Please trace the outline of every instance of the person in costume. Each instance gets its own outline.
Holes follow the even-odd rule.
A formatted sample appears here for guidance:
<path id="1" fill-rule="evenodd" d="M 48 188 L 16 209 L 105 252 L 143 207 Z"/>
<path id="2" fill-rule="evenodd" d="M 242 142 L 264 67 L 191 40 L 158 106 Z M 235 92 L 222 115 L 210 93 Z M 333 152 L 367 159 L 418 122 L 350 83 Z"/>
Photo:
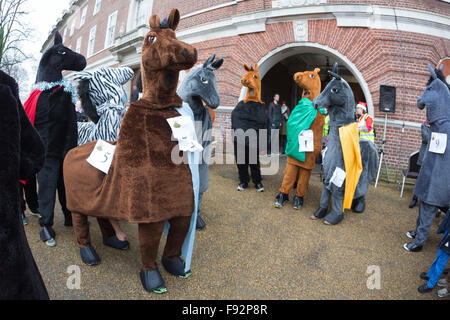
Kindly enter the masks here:
<path id="1" fill-rule="evenodd" d="M 234 150 L 240 181 L 237 190 L 240 191 L 247 189 L 250 181 L 249 168 L 250 167 L 252 180 L 258 192 L 264 192 L 264 187 L 262 183 L 259 155 L 259 151 L 260 147 L 259 142 L 260 130 L 265 129 L 266 123 L 266 110 L 265 105 L 261 99 L 261 77 L 258 71 L 258 63 L 252 67 L 244 65 L 247 74 L 242 77 L 241 82 L 247 89 L 246 95 L 243 101 L 240 101 L 232 113 L 232 125 L 234 145 Z"/>
<path id="2" fill-rule="evenodd" d="M 96 265 L 101 260 L 91 243 L 89 231 L 88 216 L 93 216 L 104 222 L 100 225 L 103 236 L 113 235 L 114 231 L 109 224 L 109 219 L 126 221 L 139 224 L 139 239 L 142 262 L 140 276 L 143 287 L 149 292 L 164 293 L 167 289 L 156 262 L 160 240 L 167 220 L 170 225 L 161 264 L 170 274 L 183 278 L 190 276 L 190 257 L 182 256 L 184 245 L 192 250 L 197 214 L 196 208 L 198 196 L 198 166 L 191 166 L 179 160 L 179 154 L 184 155 L 180 144 L 172 138 L 173 134 L 169 121 L 174 121 L 174 129 L 182 126 L 177 121 L 181 113 L 182 101 L 176 93 L 179 72 L 193 67 L 197 60 L 197 52 L 195 48 L 178 40 L 174 34 L 180 20 L 180 15 L 178 9 L 173 9 L 168 19 L 161 20 L 155 13 L 150 19 L 150 30 L 144 38 L 142 49 L 142 72 L 143 98 L 130 105 L 121 125 L 118 141 L 113 143 L 116 149 L 107 175 L 86 161 L 97 145 L 96 141 L 87 143 L 69 152 L 64 163 L 64 175 L 67 191 L 67 204 L 73 215 L 74 229 L 82 260 L 85 264 Z"/>
<path id="3" fill-rule="evenodd" d="M 301 72 L 294 74 L 294 80 L 303 90 L 302 98 L 291 114 L 287 126 L 287 148 L 286 146 L 287 162 L 284 177 L 280 192 L 276 198 L 275 207 L 282 208 L 285 202 L 289 200 L 289 194 L 297 182 L 296 193 L 293 202 L 294 209 L 299 210 L 303 205 L 312 171 L 316 165 L 317 159 L 320 155 L 322 150 L 322 141 L 324 120 L 324 116 L 314 108 L 312 101 L 320 94 L 321 90 L 320 69 L 316 68 L 313 72 Z M 299 138 L 298 137 L 306 131 L 312 132 L 312 149 L 308 151 L 300 151 Z M 322 109 L 321 113 L 326 113 Z"/>
<path id="4" fill-rule="evenodd" d="M 44 145 L 39 135 L 30 122 L 20 102 L 18 86 L 15 80 L 0 70 L 0 99 L 2 103 L 0 110 L 0 237 L 0 300 L 49 300 L 48 294 L 30 249 L 21 218 L 20 190 L 19 179 L 25 180 L 34 175 L 43 166 L 45 153 Z"/>
<path id="5" fill-rule="evenodd" d="M 432 223 L 436 213 L 436 209 L 440 208 L 442 212 L 446 212 L 450 203 L 450 139 L 448 138 L 450 135 L 450 90 L 446 83 L 439 79 L 434 69 L 430 65 L 429 67 L 431 78 L 424 93 L 418 100 L 418 107 L 422 110 L 426 108 L 427 121 L 430 125 L 430 129 L 431 133 L 428 147 L 423 160 L 419 175 L 415 187 L 414 193 L 420 201 L 419 216 L 416 223 L 416 229 L 407 233 L 407 237 L 415 239 L 413 241 L 403 245 L 404 249 L 410 252 L 416 252 L 421 251 L 428 237 Z"/>
<path id="6" fill-rule="evenodd" d="M 198 211 L 200 211 L 204 193 L 208 190 L 209 184 L 209 166 L 211 161 L 212 143 L 212 134 L 213 120 L 211 115 L 210 108 L 217 109 L 220 104 L 220 98 L 216 83 L 216 77 L 214 71 L 218 70 L 223 65 L 224 59 L 215 60 L 216 57 L 214 53 L 211 57 L 206 60 L 204 64 L 190 71 L 184 79 L 177 91 L 184 104 L 187 104 L 192 110 L 194 115 L 196 126 L 196 132 L 199 143 L 203 148 L 199 165 L 200 183 Z M 197 229 L 202 231 L 207 225 L 198 213 L 197 220 Z"/>
<path id="7" fill-rule="evenodd" d="M 324 224 L 333 225 L 340 223 L 344 218 L 344 209 L 351 209 L 356 213 L 364 213 L 366 205 L 365 197 L 370 184 L 376 174 L 378 163 L 378 153 L 375 144 L 371 141 L 359 138 L 358 126 L 354 121 L 355 104 L 353 92 L 348 84 L 338 73 L 338 64 L 335 63 L 333 70 L 328 72 L 334 78 L 314 101 L 316 109 L 323 107 L 327 108 L 330 118 L 329 125 L 328 146 L 323 160 L 324 178 L 324 185 L 319 208 L 311 218 L 315 220 L 324 219 Z M 332 210 L 328 213 L 330 199 L 332 203 Z"/>
<path id="8" fill-rule="evenodd" d="M 367 103 L 361 102 L 360 101 L 356 107 L 356 111 L 358 118 L 358 128 L 360 136 L 360 139 L 363 139 L 371 141 L 375 144 L 374 123 L 372 117 L 368 114 L 367 105 Z"/>
<path id="9" fill-rule="evenodd" d="M 280 94 L 275 94 L 273 100 L 268 107 L 268 128 L 267 126 L 268 134 L 268 140 L 267 155 L 271 157 L 272 151 L 272 146 L 275 141 L 279 142 L 279 134 L 282 123 L 281 108 L 279 104 L 280 98 Z M 276 151 L 275 149 L 275 154 L 278 154 L 278 146 Z"/>

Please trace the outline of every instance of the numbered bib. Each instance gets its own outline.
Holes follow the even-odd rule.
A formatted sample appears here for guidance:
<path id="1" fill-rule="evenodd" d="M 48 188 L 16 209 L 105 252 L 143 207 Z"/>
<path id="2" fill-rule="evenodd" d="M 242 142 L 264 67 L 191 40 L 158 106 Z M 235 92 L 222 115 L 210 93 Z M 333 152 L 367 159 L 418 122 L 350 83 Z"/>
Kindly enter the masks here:
<path id="1" fill-rule="evenodd" d="M 337 167 L 334 172 L 332 177 L 330 181 L 332 183 L 338 187 L 341 188 L 346 178 L 346 172 L 340 168 Z"/>
<path id="2" fill-rule="evenodd" d="M 167 121 L 171 127 L 174 138 L 178 140 L 179 144 L 179 148 L 181 151 L 198 152 L 203 151 L 203 147 L 198 143 L 196 135 L 195 130 L 194 124 L 190 117 L 186 116 L 178 116 L 180 117 L 171 118 L 167 119 Z"/>
<path id="3" fill-rule="evenodd" d="M 447 144 L 447 134 L 441 133 L 432 132 L 429 149 L 430 152 L 440 154 L 444 154 L 446 150 Z"/>
<path id="4" fill-rule="evenodd" d="M 99 170 L 108 175 L 109 171 L 113 158 L 116 148 L 117 147 L 102 140 L 98 140 L 97 144 L 91 154 L 87 160 L 88 163 Z"/>
<path id="5" fill-rule="evenodd" d="M 303 130 L 299 135 L 299 152 L 314 152 L 314 134 L 312 130 Z"/>

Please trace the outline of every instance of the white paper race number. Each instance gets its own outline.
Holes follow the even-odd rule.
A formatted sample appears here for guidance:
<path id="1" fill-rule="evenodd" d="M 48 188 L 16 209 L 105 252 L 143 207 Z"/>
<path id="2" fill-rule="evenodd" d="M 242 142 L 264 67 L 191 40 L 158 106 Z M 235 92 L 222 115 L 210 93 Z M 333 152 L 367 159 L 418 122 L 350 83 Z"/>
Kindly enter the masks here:
<path id="1" fill-rule="evenodd" d="M 199 152 L 203 151 L 203 147 L 198 143 L 193 121 L 192 121 L 190 117 L 186 116 L 178 116 L 180 117 L 171 118 L 167 119 L 167 121 L 171 127 L 174 138 L 178 140 L 179 144 L 179 149 L 182 151 Z"/>
<path id="2" fill-rule="evenodd" d="M 99 170 L 108 175 L 109 171 L 113 158 L 116 148 L 117 147 L 102 140 L 98 140 L 97 144 L 91 154 L 87 160 L 88 163 Z"/>
<path id="3" fill-rule="evenodd" d="M 346 178 L 346 172 L 340 168 L 338 167 L 337 166 L 330 181 L 332 183 L 338 187 L 341 188 Z"/>
<path id="4" fill-rule="evenodd" d="M 299 152 L 313 152 L 314 150 L 314 134 L 312 130 L 303 130 L 299 135 Z"/>
<path id="5" fill-rule="evenodd" d="M 432 132 L 432 134 L 430 144 L 429 151 L 433 153 L 444 154 L 446 150 L 447 144 L 447 134 L 441 133 Z"/>

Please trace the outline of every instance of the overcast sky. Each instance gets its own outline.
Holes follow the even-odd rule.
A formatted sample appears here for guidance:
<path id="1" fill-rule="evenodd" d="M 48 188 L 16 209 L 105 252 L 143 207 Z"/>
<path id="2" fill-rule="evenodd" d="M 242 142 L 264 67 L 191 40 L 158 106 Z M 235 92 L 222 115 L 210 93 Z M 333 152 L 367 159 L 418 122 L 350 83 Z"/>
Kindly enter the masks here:
<path id="1" fill-rule="evenodd" d="M 24 67 L 29 71 L 30 85 L 34 82 L 36 76 L 33 67 L 37 67 L 41 56 L 40 49 L 47 38 L 49 33 L 56 24 L 57 20 L 62 16 L 63 11 L 68 9 L 71 0 L 28 0 L 24 8 L 31 13 L 27 16 L 27 22 L 31 28 L 35 30 L 33 37 L 27 45 L 25 46 L 24 51 L 35 58 L 35 61 L 25 62 Z"/>

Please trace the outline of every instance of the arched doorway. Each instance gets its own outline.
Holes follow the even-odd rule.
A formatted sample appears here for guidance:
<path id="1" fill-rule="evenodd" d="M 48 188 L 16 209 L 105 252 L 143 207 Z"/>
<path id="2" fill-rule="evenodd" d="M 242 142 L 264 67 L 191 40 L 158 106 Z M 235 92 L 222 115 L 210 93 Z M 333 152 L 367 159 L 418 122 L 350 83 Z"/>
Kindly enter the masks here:
<path id="1" fill-rule="evenodd" d="M 280 93 L 281 97 L 291 108 L 297 104 L 298 100 L 302 93 L 293 80 L 293 75 L 297 72 L 312 70 L 317 67 L 321 69 L 320 75 L 324 86 L 331 80 L 328 76 L 327 71 L 331 69 L 334 62 L 338 62 L 340 67 L 340 73 L 353 89 L 356 102 L 360 101 L 367 102 L 369 111 L 372 116 L 374 115 L 374 110 L 372 98 L 367 84 L 361 74 L 353 63 L 347 58 L 336 50 L 320 44 L 306 43 L 293 43 L 282 46 L 270 52 L 259 61 L 259 69 L 262 79 L 262 97 L 265 102 L 270 102 L 275 93 Z"/>

